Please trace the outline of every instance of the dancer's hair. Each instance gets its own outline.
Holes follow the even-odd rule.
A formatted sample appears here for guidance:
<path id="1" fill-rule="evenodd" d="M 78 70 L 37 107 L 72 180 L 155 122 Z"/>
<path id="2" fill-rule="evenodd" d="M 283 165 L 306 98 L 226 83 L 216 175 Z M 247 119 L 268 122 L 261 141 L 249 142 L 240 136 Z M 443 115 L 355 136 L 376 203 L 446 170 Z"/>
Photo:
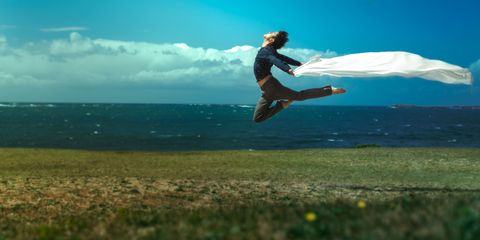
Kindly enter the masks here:
<path id="1" fill-rule="evenodd" d="M 285 31 L 279 31 L 278 34 L 275 35 L 274 39 L 275 39 L 273 43 L 269 44 L 272 46 L 276 49 L 280 49 L 287 43 L 289 39 L 288 38 L 288 33 Z"/>

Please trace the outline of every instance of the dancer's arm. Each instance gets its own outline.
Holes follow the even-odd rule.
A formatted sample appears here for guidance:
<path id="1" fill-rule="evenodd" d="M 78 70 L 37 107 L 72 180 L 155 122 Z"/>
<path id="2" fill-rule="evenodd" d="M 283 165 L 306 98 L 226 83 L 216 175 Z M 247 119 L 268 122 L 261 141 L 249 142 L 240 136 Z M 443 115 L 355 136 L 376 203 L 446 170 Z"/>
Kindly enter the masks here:
<path id="1" fill-rule="evenodd" d="M 290 66 L 275 56 L 273 55 L 269 55 L 268 57 L 269 61 L 283 71 L 290 74 L 290 70 L 291 70 Z"/>
<path id="2" fill-rule="evenodd" d="M 301 66 L 302 64 L 302 63 L 298 61 L 284 55 L 278 53 L 278 58 L 279 58 L 283 61 L 291 65 L 297 66 Z"/>

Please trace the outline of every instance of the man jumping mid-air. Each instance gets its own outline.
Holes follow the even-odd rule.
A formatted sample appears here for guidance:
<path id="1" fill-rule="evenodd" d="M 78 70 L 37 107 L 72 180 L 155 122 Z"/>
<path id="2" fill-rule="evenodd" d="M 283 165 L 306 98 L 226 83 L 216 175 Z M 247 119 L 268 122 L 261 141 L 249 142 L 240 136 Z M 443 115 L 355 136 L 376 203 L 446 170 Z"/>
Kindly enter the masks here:
<path id="1" fill-rule="evenodd" d="M 261 122 L 266 120 L 287 107 L 294 101 L 301 101 L 309 99 L 344 93 L 346 92 L 344 89 L 327 86 L 320 88 L 315 88 L 303 90 L 298 92 L 284 86 L 275 78 L 272 76 L 271 67 L 274 65 L 291 75 L 294 76 L 293 71 L 288 64 L 296 66 L 303 65 L 298 61 L 278 53 L 277 50 L 282 48 L 288 40 L 288 33 L 283 30 L 278 32 L 270 32 L 264 35 L 264 41 L 255 59 L 254 68 L 254 72 L 257 82 L 262 90 L 262 94 L 256 106 L 253 119 L 256 122 Z M 277 100 L 275 105 L 271 107 L 272 103 Z"/>

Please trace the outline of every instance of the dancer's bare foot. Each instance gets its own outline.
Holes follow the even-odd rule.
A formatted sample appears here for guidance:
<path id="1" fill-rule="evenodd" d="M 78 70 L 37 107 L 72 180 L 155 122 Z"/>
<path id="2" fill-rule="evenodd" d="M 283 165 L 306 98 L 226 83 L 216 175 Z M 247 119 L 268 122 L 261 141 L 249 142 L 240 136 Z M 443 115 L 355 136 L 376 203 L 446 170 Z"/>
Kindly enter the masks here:
<path id="1" fill-rule="evenodd" d="M 332 87 L 332 94 L 341 94 L 346 92 L 346 90 L 342 88 L 338 88 Z"/>
<path id="2" fill-rule="evenodd" d="M 284 109 L 288 107 L 289 105 L 293 103 L 294 100 L 283 101 L 283 99 L 281 102 L 282 106 Z"/>

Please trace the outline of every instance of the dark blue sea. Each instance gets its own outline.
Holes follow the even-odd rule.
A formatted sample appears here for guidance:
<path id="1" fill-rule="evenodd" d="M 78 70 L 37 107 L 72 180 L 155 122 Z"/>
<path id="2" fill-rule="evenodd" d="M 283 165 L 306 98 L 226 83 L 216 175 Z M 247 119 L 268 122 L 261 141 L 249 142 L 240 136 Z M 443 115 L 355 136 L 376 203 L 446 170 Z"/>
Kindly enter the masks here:
<path id="1" fill-rule="evenodd" d="M 406 108 L 350 106 L 311 106 L 293 105 L 270 120 L 260 124 L 251 121 L 254 108 L 252 105 L 205 105 L 171 104 L 93 104 L 1 103 L 0 108 L 0 147 L 34 147 L 107 150 L 124 150 L 173 151 L 196 150 L 245 149 L 253 150 L 268 149 L 293 149 L 308 148 L 353 147 L 366 144 L 397 147 L 480 147 L 480 109 L 455 107 L 445 108 L 428 108 L 410 107 Z"/>

